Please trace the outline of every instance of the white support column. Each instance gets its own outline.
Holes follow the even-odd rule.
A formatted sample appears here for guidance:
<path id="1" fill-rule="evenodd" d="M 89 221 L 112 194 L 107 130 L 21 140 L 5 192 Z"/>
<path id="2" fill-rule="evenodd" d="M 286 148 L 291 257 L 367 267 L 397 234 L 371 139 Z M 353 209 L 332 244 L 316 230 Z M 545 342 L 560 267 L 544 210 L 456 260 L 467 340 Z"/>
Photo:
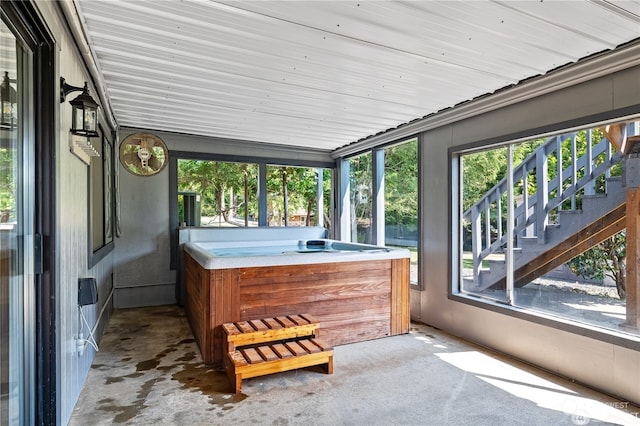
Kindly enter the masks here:
<path id="1" fill-rule="evenodd" d="M 385 199 L 384 172 L 384 149 L 375 149 L 372 153 L 372 177 L 373 187 L 372 224 L 373 228 L 372 243 L 378 245 L 385 245 L 385 208 L 384 203 Z"/>
<path id="2" fill-rule="evenodd" d="M 351 209 L 350 196 L 350 167 L 349 160 L 341 159 L 338 165 L 338 171 L 337 175 L 338 179 L 338 183 L 336 186 L 340 190 L 337 209 L 338 218 L 337 222 L 338 228 L 336 235 L 342 241 L 351 241 L 351 217 L 350 213 Z"/>
<path id="3" fill-rule="evenodd" d="M 515 222 L 514 217 L 514 197 L 513 192 L 514 188 L 513 169 L 513 144 L 508 144 L 507 165 L 507 222 L 506 237 L 507 241 L 505 258 L 506 268 L 506 300 L 509 305 L 514 304 L 514 226 Z"/>
<path id="4" fill-rule="evenodd" d="M 316 168 L 317 180 L 317 201 L 316 222 L 316 226 L 324 226 L 324 207 L 323 184 L 323 178 L 324 174 L 322 168 Z"/>
<path id="5" fill-rule="evenodd" d="M 267 197 L 267 166 L 263 163 L 259 164 L 258 180 L 259 220 L 259 226 L 268 226 Z"/>

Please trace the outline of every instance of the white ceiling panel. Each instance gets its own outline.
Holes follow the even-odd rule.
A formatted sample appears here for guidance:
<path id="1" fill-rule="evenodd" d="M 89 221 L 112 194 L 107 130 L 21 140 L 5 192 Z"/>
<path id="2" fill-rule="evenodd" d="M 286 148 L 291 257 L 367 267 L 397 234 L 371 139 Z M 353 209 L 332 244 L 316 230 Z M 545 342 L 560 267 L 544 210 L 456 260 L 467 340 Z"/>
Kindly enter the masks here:
<path id="1" fill-rule="evenodd" d="M 140 0 L 133 1 L 75 0 L 75 6 L 97 65 L 102 74 L 105 93 L 118 124 L 124 126 L 331 150 L 505 87 L 640 37 L 640 1 L 345 1 L 270 1 Z"/>

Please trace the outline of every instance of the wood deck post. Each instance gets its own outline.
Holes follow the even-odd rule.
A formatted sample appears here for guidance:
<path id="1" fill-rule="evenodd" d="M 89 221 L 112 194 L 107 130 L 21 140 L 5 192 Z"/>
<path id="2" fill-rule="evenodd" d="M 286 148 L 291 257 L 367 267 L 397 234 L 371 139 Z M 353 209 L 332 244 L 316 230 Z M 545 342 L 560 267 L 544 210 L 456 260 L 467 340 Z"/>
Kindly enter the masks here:
<path id="1" fill-rule="evenodd" d="M 625 326 L 640 331 L 640 269 L 639 265 L 640 259 L 640 135 L 627 136 L 626 123 L 618 123 L 601 128 L 607 137 L 620 153 L 624 155 L 623 185 L 626 189 L 626 258 L 627 262 L 626 269 L 626 321 Z"/>
<path id="2" fill-rule="evenodd" d="M 639 268 L 640 257 L 640 188 L 634 187 L 626 189 L 626 210 L 627 232 L 626 236 L 627 242 L 627 266 L 626 289 L 626 301 L 627 321 L 626 325 L 640 331 L 640 266 Z"/>
<path id="3" fill-rule="evenodd" d="M 626 188 L 626 257 L 627 261 L 626 292 L 626 303 L 627 319 L 626 326 L 640 332 L 640 211 L 640 135 L 625 138 L 626 143 L 621 146 L 624 150 L 623 184 Z"/>

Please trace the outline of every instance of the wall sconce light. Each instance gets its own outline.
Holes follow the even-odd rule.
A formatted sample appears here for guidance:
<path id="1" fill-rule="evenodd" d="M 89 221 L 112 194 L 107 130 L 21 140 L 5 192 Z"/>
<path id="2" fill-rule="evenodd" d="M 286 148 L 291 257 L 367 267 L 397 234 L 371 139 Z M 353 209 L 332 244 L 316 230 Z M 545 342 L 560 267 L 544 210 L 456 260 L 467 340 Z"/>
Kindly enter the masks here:
<path id="1" fill-rule="evenodd" d="M 13 130 L 16 126 L 16 114 L 17 94 L 16 90 L 12 87 L 8 72 L 6 70 L 1 84 L 0 82 L 0 128 L 4 130 Z"/>
<path id="2" fill-rule="evenodd" d="M 72 124 L 71 133 L 89 138 L 98 136 L 97 127 L 97 114 L 98 104 L 89 94 L 87 82 L 84 83 L 84 87 L 78 87 L 72 86 L 66 83 L 64 78 L 60 78 L 60 102 L 63 103 L 69 93 L 76 91 L 81 91 L 83 92 L 70 102 L 73 108 L 72 115 Z"/>

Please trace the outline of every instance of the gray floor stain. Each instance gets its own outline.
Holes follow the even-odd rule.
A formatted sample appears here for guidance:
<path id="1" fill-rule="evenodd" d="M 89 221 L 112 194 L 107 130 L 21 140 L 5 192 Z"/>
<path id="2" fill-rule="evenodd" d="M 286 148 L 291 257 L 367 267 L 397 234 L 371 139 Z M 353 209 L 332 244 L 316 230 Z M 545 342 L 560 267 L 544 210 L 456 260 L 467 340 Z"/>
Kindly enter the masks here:
<path id="1" fill-rule="evenodd" d="M 483 352 L 482 348 L 461 341 L 427 326 L 413 325 L 412 334 L 337 347 L 335 373 L 329 376 L 312 369 L 304 369 L 248 379 L 243 384 L 243 394 L 234 394 L 225 373 L 204 364 L 182 308 L 174 306 L 117 310 L 112 317 L 68 426 L 149 425 L 171 426 L 232 425 L 387 424 L 442 424 L 524 424 L 521 419 L 535 419 L 530 424 L 570 424 L 571 419 L 564 413 L 545 407 L 492 386 L 474 374 L 467 374 L 461 383 L 464 371 L 441 360 L 439 356 Z M 594 395 L 610 403 L 611 399 L 550 375 L 504 359 L 518 368 L 527 370 L 544 380 L 552 380 L 579 396 L 582 404 Z M 481 411 L 452 409 L 452 388 L 456 399 L 465 403 L 482 400 Z M 626 408 L 626 412 L 640 412 L 635 408 Z M 619 418 L 628 422 L 629 415 Z"/>

